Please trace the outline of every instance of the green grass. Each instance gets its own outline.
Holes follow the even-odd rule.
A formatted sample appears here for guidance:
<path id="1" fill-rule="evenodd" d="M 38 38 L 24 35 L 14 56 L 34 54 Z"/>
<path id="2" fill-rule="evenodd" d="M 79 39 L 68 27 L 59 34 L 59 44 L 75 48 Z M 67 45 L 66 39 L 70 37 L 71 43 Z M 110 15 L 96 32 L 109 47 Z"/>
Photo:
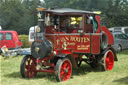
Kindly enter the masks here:
<path id="1" fill-rule="evenodd" d="M 86 64 L 83 63 L 81 67 L 77 70 L 73 70 L 73 74 L 71 78 L 71 79 L 67 80 L 69 81 L 63 82 L 57 82 L 54 74 L 44 73 L 38 73 L 38 74 L 35 78 L 31 79 L 23 79 L 20 74 L 20 64 L 23 57 L 23 56 L 14 57 L 6 59 L 3 59 L 0 55 L 0 85 L 128 85 L 128 51 L 124 51 L 119 53 L 118 52 L 118 56 L 117 54 L 119 61 L 117 62 L 115 62 L 114 67 L 112 71 L 100 72 L 97 71 Z"/>

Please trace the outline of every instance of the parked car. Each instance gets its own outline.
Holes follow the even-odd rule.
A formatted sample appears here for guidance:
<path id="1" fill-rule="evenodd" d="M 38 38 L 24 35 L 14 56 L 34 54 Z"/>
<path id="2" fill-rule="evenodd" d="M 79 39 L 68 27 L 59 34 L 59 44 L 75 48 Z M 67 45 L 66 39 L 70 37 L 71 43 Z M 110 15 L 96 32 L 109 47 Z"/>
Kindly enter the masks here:
<path id="1" fill-rule="evenodd" d="M 19 39 L 18 35 L 16 31 L 0 31 L 0 48 L 4 47 L 2 46 L 7 46 L 8 49 L 19 48 L 22 46 L 22 43 Z"/>
<path id="2" fill-rule="evenodd" d="M 114 38 L 114 43 L 113 48 L 118 52 L 124 49 L 127 49 L 128 47 L 128 36 L 126 34 L 119 32 L 114 32 L 112 33 Z"/>
<path id="3" fill-rule="evenodd" d="M 108 31 L 115 32 L 121 32 L 128 35 L 128 27 L 113 27 L 108 29 L 110 30 Z"/>

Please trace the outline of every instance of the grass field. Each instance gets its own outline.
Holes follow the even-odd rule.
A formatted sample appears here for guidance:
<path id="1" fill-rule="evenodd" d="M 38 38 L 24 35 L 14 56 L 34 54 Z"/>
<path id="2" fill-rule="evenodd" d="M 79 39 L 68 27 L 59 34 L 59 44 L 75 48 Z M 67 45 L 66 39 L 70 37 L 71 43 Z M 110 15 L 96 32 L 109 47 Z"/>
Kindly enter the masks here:
<path id="1" fill-rule="evenodd" d="M 73 74 L 71 78 L 71 79 L 67 80 L 69 81 L 63 82 L 57 82 L 54 74 L 42 73 L 38 73 L 38 74 L 35 78 L 31 79 L 23 79 L 20 74 L 20 64 L 23 57 L 24 56 L 12 57 L 7 59 L 3 59 L 0 55 L 0 85 L 128 85 L 128 50 L 126 51 L 125 51 L 118 53 L 118 57 L 119 61 L 117 62 L 115 62 L 114 67 L 112 71 L 100 72 L 97 71 L 86 64 L 82 63 L 82 66 L 77 70 L 73 70 Z"/>

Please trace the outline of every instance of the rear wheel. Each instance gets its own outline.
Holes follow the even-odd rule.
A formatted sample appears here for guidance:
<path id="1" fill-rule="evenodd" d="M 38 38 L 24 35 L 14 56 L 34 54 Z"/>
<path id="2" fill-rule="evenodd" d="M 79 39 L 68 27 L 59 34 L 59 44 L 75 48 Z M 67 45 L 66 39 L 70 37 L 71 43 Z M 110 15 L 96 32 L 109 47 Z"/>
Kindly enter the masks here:
<path id="1" fill-rule="evenodd" d="M 102 67 L 102 70 L 112 70 L 114 65 L 114 55 L 112 51 L 111 50 L 107 50 L 104 54 L 104 55 L 101 62 L 102 66 L 101 64 Z"/>
<path id="2" fill-rule="evenodd" d="M 36 70 L 36 59 L 31 56 L 25 56 L 22 61 L 20 67 L 20 71 L 23 78 L 31 78 L 35 77 L 37 73 Z"/>
<path id="3" fill-rule="evenodd" d="M 56 68 L 56 77 L 57 81 L 60 81 L 58 82 L 63 81 L 64 81 L 68 80 L 71 76 L 72 72 L 72 66 L 71 61 L 67 58 L 63 58 L 65 59 L 60 59 L 57 61 Z"/>

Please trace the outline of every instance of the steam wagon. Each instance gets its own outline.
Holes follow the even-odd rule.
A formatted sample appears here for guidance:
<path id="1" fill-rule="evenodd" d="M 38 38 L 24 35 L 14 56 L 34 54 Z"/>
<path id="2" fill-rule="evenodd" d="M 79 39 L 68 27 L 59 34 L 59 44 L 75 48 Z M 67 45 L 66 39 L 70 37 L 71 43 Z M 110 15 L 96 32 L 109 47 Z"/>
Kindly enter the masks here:
<path id="1" fill-rule="evenodd" d="M 20 71 L 23 78 L 32 78 L 36 76 L 37 72 L 43 72 L 54 73 L 56 77 L 57 81 L 65 81 L 71 78 L 73 68 L 76 69 L 80 67 L 82 61 L 86 62 L 88 64 L 92 67 L 104 71 L 108 70 L 112 70 L 114 65 L 114 61 L 117 61 L 116 51 L 112 48 L 113 41 L 113 37 L 112 35 L 105 26 L 101 26 L 100 23 L 100 17 L 98 14 L 91 12 L 82 10 L 78 10 L 66 8 L 48 10 L 44 8 L 37 8 L 38 14 L 37 13 L 38 19 L 38 25 L 35 31 L 35 39 L 31 47 L 31 55 L 26 55 L 23 59 L 20 66 Z"/>

